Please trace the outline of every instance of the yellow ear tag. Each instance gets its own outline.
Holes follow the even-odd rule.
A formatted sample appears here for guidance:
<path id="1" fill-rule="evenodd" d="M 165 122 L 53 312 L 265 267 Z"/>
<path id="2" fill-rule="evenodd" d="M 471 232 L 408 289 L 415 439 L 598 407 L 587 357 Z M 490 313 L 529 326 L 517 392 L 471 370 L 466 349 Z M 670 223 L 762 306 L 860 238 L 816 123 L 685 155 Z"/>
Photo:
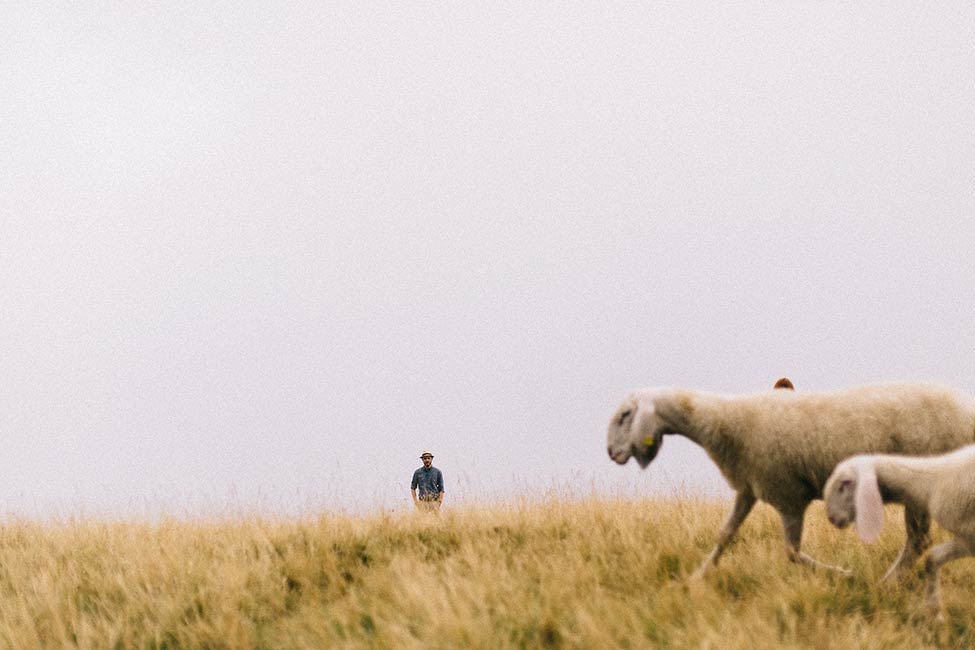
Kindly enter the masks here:
<path id="1" fill-rule="evenodd" d="M 648 447 L 653 446 L 654 442 L 654 439 L 652 435 L 645 437 L 643 443 Z"/>

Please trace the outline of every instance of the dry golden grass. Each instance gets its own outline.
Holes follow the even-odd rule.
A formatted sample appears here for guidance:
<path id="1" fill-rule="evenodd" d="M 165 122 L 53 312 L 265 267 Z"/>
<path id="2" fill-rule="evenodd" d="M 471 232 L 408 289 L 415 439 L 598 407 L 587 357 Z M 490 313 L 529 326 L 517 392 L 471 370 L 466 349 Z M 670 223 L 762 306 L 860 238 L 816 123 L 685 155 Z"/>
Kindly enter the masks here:
<path id="1" fill-rule="evenodd" d="M 897 586 L 877 586 L 877 580 L 903 541 L 903 526 L 889 524 L 880 544 L 867 550 L 850 533 L 831 529 L 818 505 L 808 514 L 805 547 L 809 554 L 853 568 L 858 577 L 849 580 L 789 564 L 781 547 L 779 522 L 770 508 L 758 507 L 717 570 L 702 583 L 688 584 L 685 578 L 710 548 L 728 504 L 693 501 L 552 500 L 540 504 L 446 509 L 443 515 L 324 516 L 314 520 L 241 519 L 218 522 L 111 523 L 91 521 L 57 523 L 7 522 L 0 532 L 0 645 L 12 648 L 485 648 L 817 648 L 965 648 L 975 646 L 975 562 L 958 561 L 944 571 L 943 598 L 948 622 L 937 626 L 922 616 L 919 579 Z M 898 521 L 901 509 L 891 507 L 887 516 Z"/>

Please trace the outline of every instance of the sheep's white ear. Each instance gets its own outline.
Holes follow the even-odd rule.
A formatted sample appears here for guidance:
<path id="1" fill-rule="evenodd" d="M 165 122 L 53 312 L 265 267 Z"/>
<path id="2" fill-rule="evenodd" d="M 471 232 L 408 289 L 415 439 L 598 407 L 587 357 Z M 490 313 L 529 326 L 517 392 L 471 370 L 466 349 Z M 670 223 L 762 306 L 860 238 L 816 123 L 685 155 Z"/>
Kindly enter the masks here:
<path id="1" fill-rule="evenodd" d="M 652 437 L 653 431 L 654 400 L 642 397 L 637 403 L 637 407 L 631 435 L 634 440 L 645 442 L 648 437 Z"/>
<path id="2" fill-rule="evenodd" d="M 868 464 L 864 464 L 859 467 L 855 499 L 857 532 L 864 543 L 871 544 L 877 541 L 884 524 L 884 513 L 883 504 L 874 467 Z"/>

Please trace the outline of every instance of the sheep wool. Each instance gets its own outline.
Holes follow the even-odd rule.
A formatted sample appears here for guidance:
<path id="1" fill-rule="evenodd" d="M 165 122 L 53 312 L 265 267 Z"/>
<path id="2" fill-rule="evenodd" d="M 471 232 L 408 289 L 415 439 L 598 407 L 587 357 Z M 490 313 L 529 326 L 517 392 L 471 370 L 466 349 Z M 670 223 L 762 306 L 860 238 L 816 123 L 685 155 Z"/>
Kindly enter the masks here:
<path id="1" fill-rule="evenodd" d="M 939 574 L 941 567 L 948 561 L 975 554 L 975 445 L 969 445 L 950 453 L 928 457 L 913 457 L 898 455 L 857 455 L 845 460 L 838 465 L 827 481 L 824 494 L 828 519 L 837 527 L 843 528 L 855 521 L 859 535 L 867 544 L 876 541 L 884 524 L 883 502 L 901 503 L 937 523 L 955 537 L 931 549 L 925 563 L 926 585 L 925 606 L 930 615 L 940 617 Z"/>
<path id="2" fill-rule="evenodd" d="M 821 564 L 800 551 L 804 512 L 813 500 L 822 498 L 824 485 L 836 465 L 848 456 L 867 453 L 938 454 L 975 442 L 975 398 L 939 385 L 904 383 L 867 386 L 832 392 L 803 392 L 776 390 L 743 396 L 725 396 L 686 389 L 654 389 L 635 392 L 626 397 L 611 418 L 607 435 L 609 456 L 620 465 L 633 458 L 645 469 L 658 455 L 665 435 L 682 435 L 704 448 L 736 493 L 735 502 L 714 548 L 694 575 L 699 577 L 715 564 L 758 499 L 766 502 L 779 512 L 783 526 L 788 557 L 793 561 L 840 571 L 839 567 Z M 905 571 L 927 544 L 930 519 L 910 504 L 905 509 L 908 537 L 904 550 L 888 571 L 888 576 Z"/>

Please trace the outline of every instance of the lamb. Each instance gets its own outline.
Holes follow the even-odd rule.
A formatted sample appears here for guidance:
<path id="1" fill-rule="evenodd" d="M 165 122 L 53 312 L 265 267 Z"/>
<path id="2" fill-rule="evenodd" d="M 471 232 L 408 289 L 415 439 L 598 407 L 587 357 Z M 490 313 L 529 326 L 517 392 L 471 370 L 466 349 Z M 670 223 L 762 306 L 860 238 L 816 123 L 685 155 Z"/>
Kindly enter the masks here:
<path id="1" fill-rule="evenodd" d="M 925 562 L 926 582 L 925 605 L 929 615 L 940 618 L 939 571 L 944 564 L 954 559 L 975 555 L 975 444 L 947 454 L 930 457 L 911 457 L 896 455 L 857 455 L 840 463 L 827 481 L 824 493 L 828 520 L 837 527 L 844 528 L 855 520 L 858 534 L 865 543 L 874 543 L 878 538 L 884 522 L 883 502 L 901 503 L 927 518 L 932 518 L 955 537 L 931 549 Z"/>
<path id="2" fill-rule="evenodd" d="M 975 442 L 975 399 L 941 386 L 909 383 L 876 385 L 825 393 L 799 393 L 789 390 L 775 390 L 757 394 L 731 397 L 684 389 L 657 389 L 631 393 L 618 407 L 608 427 L 608 456 L 623 465 L 632 457 L 645 469 L 659 452 L 665 435 L 680 434 L 704 448 L 737 495 L 714 548 L 692 577 L 701 577 L 716 563 L 757 501 L 765 501 L 778 511 L 783 526 L 788 558 L 797 563 L 849 573 L 841 568 L 819 563 L 799 550 L 805 511 L 812 500 L 822 498 L 824 484 L 835 466 L 843 459 L 858 453 L 941 453 Z M 903 550 L 884 578 L 903 575 L 929 543 L 930 519 L 925 510 L 909 503 L 905 510 L 908 536 Z"/>

